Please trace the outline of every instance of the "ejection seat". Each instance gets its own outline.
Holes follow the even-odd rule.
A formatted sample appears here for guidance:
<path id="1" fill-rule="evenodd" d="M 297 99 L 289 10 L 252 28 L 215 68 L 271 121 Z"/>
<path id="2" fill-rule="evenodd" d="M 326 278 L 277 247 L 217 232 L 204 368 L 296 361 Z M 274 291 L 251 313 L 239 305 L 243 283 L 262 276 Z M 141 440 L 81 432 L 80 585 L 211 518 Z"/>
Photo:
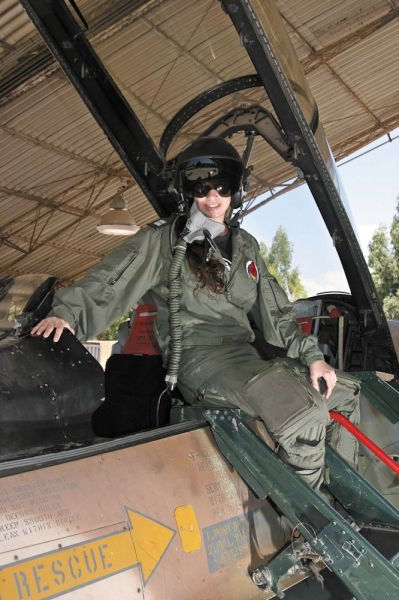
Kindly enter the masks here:
<path id="1" fill-rule="evenodd" d="M 156 314 L 156 306 L 146 301 L 137 307 L 129 323 L 129 334 L 126 341 L 119 343 L 120 351 L 111 355 L 106 364 L 105 371 L 105 400 L 94 413 L 92 419 L 92 425 L 95 433 L 102 437 L 113 437 L 137 432 L 169 424 L 169 414 L 172 401 L 169 394 L 165 392 L 164 378 L 165 374 L 159 348 L 154 338 L 153 325 Z"/>

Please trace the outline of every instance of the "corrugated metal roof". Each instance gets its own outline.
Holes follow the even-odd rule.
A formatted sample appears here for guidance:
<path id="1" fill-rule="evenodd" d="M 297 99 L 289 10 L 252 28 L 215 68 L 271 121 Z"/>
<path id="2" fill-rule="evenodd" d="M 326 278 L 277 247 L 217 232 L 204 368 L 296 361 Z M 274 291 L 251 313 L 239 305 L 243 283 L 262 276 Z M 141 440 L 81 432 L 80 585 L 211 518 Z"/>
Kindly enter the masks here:
<path id="1" fill-rule="evenodd" d="M 0 242 L 0 268 L 2 276 L 33 272 L 50 272 L 67 282 L 79 277 L 121 240 L 97 233 L 95 226 L 120 188 L 127 186 L 125 194 L 130 210 L 141 226 L 157 218 L 154 210 L 130 175 L 104 134 L 54 60 L 20 3 L 15 0 L 2 0 L 0 8 Z M 78 5 L 89 24 L 88 37 L 128 101 L 157 143 L 170 119 L 194 96 L 227 79 L 255 72 L 227 15 L 223 13 L 218 0 L 116 0 L 81 0 Z M 392 0 L 275 0 L 292 42 L 304 67 L 334 154 L 339 159 L 399 125 L 399 3 Z M 172 156 L 188 141 L 203 131 L 214 120 L 235 106 L 256 103 L 272 109 L 263 89 L 250 89 L 220 100 L 195 115 L 182 129 L 168 152 Z M 292 168 L 264 143 L 252 156 L 256 167 L 252 181 L 252 193 L 268 190 L 294 176 Z M 243 144 L 238 137 L 237 146 L 242 149 Z"/>

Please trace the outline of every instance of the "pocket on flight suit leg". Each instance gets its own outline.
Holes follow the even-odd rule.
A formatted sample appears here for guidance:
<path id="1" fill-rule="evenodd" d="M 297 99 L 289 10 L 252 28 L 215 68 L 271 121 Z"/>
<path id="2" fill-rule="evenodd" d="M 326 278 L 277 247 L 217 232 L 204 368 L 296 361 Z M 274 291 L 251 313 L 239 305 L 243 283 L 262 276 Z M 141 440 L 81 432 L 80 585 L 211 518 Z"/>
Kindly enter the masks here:
<path id="1" fill-rule="evenodd" d="M 277 440 L 282 435 L 287 436 L 287 434 L 294 435 L 305 429 L 318 424 L 326 425 L 329 421 L 328 409 L 322 397 L 307 382 L 302 374 L 294 367 L 287 365 L 284 360 L 269 361 L 263 370 L 247 382 L 246 387 L 247 401 L 262 419 L 271 433 Z"/>
<path id="2" fill-rule="evenodd" d="M 350 420 L 354 425 L 358 425 L 360 420 L 360 404 L 359 402 L 361 385 L 359 381 L 348 374 L 343 372 L 337 371 L 337 383 L 329 400 L 327 401 L 328 409 L 337 411 Z M 351 464 L 356 466 L 358 462 L 358 455 L 359 447 L 357 439 L 340 424 L 332 420 L 327 428 L 327 434 L 326 441 L 344 458 Z"/>

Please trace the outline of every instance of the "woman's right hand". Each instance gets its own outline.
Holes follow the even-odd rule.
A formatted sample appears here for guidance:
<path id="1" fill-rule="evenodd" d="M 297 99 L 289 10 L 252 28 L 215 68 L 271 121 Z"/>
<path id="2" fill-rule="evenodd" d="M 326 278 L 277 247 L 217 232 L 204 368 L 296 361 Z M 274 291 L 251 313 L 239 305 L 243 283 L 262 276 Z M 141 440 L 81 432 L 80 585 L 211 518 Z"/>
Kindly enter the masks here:
<path id="1" fill-rule="evenodd" d="M 53 316 L 47 317 L 42 320 L 32 328 L 31 333 L 32 336 L 42 336 L 47 339 L 55 329 L 53 341 L 58 342 L 61 336 L 64 329 L 68 329 L 71 333 L 75 334 L 74 330 L 68 322 L 61 318 Z"/>

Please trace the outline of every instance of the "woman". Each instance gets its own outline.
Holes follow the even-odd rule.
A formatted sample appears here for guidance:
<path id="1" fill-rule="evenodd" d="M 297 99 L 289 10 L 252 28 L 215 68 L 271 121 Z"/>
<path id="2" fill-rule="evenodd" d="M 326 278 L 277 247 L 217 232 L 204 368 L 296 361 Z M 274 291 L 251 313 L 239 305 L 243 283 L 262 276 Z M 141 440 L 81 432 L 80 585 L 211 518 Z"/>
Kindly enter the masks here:
<path id="1" fill-rule="evenodd" d="M 56 294 L 51 314 L 32 329 L 32 334 L 47 337 L 54 332 L 54 341 L 58 341 L 64 329 L 68 329 L 82 339 L 94 336 L 134 305 L 149 290 L 158 310 L 155 332 L 166 365 L 170 357 L 170 342 L 169 313 L 167 301 L 173 251 L 178 252 L 187 245 L 185 260 L 179 269 L 179 333 L 182 351 L 178 379 L 179 388 L 188 402 L 204 406 L 238 406 L 251 415 L 262 419 L 278 446 L 278 453 L 315 489 L 322 483 L 326 432 L 327 425 L 329 441 L 348 460 L 355 462 L 357 445 L 338 424 L 330 424 L 328 411 L 336 408 L 356 423 L 358 419 L 358 384 L 349 377 L 337 379 L 336 371 L 325 362 L 314 338 L 305 336 L 296 322 L 286 295 L 268 271 L 260 255 L 257 242 L 251 235 L 228 222 L 229 209 L 238 207 L 242 202 L 245 174 L 240 156 L 228 142 L 219 138 L 200 138 L 181 153 L 176 162 L 176 189 L 186 203 L 192 204 L 190 217 L 180 235 L 174 236 L 174 223 L 158 222 L 130 238 L 77 284 Z M 254 347 L 254 327 L 270 345 L 286 350 L 286 358 L 266 362 Z M 319 392 L 319 382 L 324 384 L 323 397 Z"/>

